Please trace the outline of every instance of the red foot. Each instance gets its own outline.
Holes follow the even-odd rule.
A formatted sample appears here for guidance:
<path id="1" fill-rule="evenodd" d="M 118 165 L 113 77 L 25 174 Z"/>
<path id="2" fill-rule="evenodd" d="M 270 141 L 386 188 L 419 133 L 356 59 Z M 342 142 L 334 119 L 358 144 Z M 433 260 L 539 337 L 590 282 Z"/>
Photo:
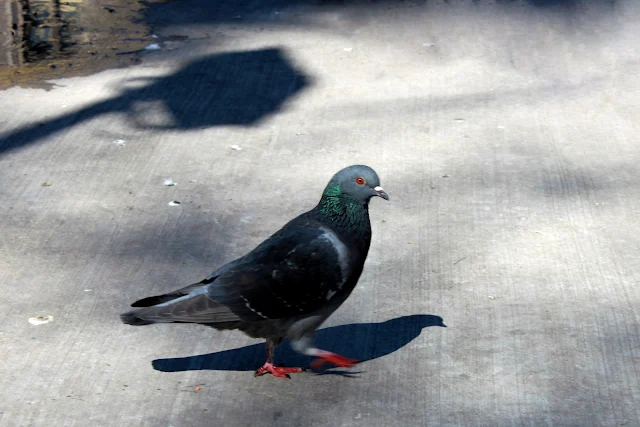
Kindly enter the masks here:
<path id="1" fill-rule="evenodd" d="M 359 361 L 347 358 L 340 355 L 336 354 L 330 352 L 322 351 L 318 358 L 313 361 L 310 365 L 312 369 L 317 369 L 321 367 L 324 363 L 330 363 L 339 367 L 351 367 L 360 362 Z"/>
<path id="2" fill-rule="evenodd" d="M 270 373 L 276 377 L 283 378 L 289 378 L 289 373 L 298 373 L 304 370 L 301 368 L 295 368 L 277 367 L 270 362 L 266 362 L 262 367 L 255 372 L 255 376 L 260 376 L 265 374 Z"/>

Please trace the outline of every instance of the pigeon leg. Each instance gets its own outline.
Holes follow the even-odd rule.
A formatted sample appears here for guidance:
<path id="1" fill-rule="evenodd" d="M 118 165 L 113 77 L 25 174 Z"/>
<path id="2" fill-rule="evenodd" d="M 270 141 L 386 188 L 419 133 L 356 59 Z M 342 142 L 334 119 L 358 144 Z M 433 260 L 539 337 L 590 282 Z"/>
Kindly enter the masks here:
<path id="1" fill-rule="evenodd" d="M 263 366 L 256 371 L 255 376 L 260 376 L 266 373 L 270 373 L 275 376 L 281 378 L 289 378 L 288 374 L 302 372 L 303 368 L 295 368 L 275 367 L 274 360 L 275 350 L 277 346 L 281 340 L 274 341 L 267 338 L 266 343 L 267 360 Z"/>
<path id="2" fill-rule="evenodd" d="M 360 362 L 359 361 L 347 358 L 343 356 L 323 350 L 313 347 L 311 338 L 307 337 L 292 342 L 292 348 L 299 353 L 316 357 L 316 359 L 312 361 L 310 365 L 312 369 L 318 369 L 325 363 L 330 363 L 339 367 L 351 367 Z"/>
<path id="3" fill-rule="evenodd" d="M 343 356 L 333 353 L 319 349 L 315 349 L 316 351 L 314 355 L 318 357 L 312 361 L 310 365 L 312 369 L 317 369 L 321 367 L 324 363 L 330 363 L 339 367 L 344 367 L 348 368 L 353 366 L 359 362 L 359 361 L 347 358 Z"/>

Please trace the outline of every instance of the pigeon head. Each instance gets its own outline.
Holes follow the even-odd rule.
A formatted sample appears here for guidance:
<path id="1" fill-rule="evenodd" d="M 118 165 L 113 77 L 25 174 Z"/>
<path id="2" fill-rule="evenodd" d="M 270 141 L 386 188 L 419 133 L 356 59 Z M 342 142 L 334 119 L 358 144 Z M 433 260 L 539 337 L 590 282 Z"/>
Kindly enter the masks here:
<path id="1" fill-rule="evenodd" d="M 335 174 L 327 186 L 323 195 L 330 197 L 348 197 L 356 200 L 360 202 L 367 203 L 372 197 L 376 196 L 381 197 L 386 200 L 390 200 L 387 194 L 380 185 L 379 177 L 373 169 L 364 165 L 354 165 L 344 168 Z"/>

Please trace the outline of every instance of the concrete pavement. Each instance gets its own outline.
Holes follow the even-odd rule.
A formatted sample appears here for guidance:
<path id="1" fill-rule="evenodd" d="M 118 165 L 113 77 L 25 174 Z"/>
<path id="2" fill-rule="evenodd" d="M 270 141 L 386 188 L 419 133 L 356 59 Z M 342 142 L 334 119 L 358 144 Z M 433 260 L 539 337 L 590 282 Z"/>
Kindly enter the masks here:
<path id="1" fill-rule="evenodd" d="M 640 83 L 640 4 L 634 1 L 395 2 L 240 1 L 215 4 L 202 0 L 153 4 L 146 17 L 160 37 L 189 36 L 146 55 L 138 66 L 56 81 L 53 90 L 11 88 L 0 95 L 0 426 L 220 426 L 512 426 L 640 426 L 640 184 L 639 177 Z M 219 265 L 245 253 L 289 219 L 314 205 L 331 174 L 354 162 L 374 166 L 392 201 L 373 200 L 371 210 L 374 238 L 359 286 L 342 308 L 331 317 L 317 338 L 325 347 L 365 361 L 348 375 L 295 374 L 290 381 L 251 375 L 262 362 L 263 345 L 238 333 L 223 333 L 192 325 L 125 326 L 117 318 L 133 300 L 195 282 Z M 278 357 L 289 363 L 305 362 L 284 347 Z M 48 314 L 55 320 L 35 326 L 27 319 Z M 168 176 L 179 184 L 170 188 L 162 184 Z"/>

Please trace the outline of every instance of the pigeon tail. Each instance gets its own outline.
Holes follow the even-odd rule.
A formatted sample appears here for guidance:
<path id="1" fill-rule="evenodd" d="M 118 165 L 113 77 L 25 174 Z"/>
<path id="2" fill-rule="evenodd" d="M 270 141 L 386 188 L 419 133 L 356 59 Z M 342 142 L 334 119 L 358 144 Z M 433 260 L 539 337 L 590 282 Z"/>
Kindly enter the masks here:
<path id="1" fill-rule="evenodd" d="M 147 298 L 136 303 L 139 308 L 124 313 L 120 316 L 123 323 L 137 326 L 158 323 L 194 323 L 207 324 L 216 328 L 218 323 L 224 329 L 230 324 L 242 320 L 227 307 L 209 298 L 204 287 L 192 288 L 190 293 L 180 296 L 180 292 Z M 139 306 L 165 300 L 161 303 L 149 306 Z"/>
<path id="2" fill-rule="evenodd" d="M 177 298 L 184 296 L 184 294 L 175 293 L 171 294 L 168 294 L 156 296 L 148 297 L 137 301 L 130 305 L 133 307 L 149 307 L 168 302 Z"/>
<path id="3" fill-rule="evenodd" d="M 136 316 L 136 311 L 129 311 L 131 312 L 124 313 L 120 315 L 121 320 L 123 323 L 135 326 L 140 326 L 147 325 L 155 323 L 155 322 L 143 319 L 140 318 Z"/>
<path id="4" fill-rule="evenodd" d="M 213 279 L 206 279 L 202 281 L 175 291 L 165 294 L 153 296 L 141 299 L 130 305 L 133 307 L 149 307 L 168 302 L 184 296 L 195 290 L 202 288 L 213 281 Z M 214 276 L 214 278 L 218 276 Z"/>

